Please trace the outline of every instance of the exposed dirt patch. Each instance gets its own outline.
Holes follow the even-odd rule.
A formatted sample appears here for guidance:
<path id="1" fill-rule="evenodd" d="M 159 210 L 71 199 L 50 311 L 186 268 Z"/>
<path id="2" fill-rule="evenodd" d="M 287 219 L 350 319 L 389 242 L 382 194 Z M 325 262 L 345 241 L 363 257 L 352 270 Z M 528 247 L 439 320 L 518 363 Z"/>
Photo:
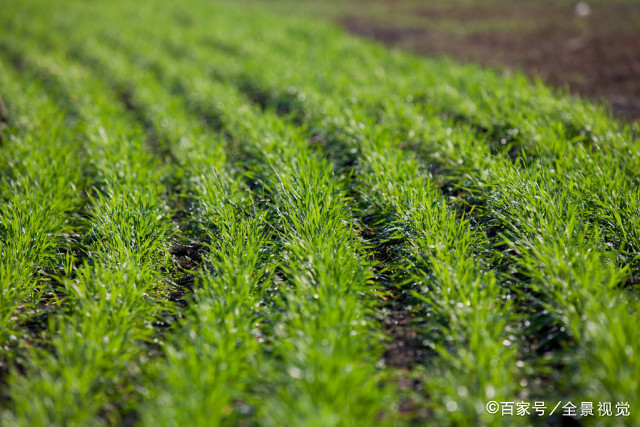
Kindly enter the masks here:
<path id="1" fill-rule="evenodd" d="M 0 120 L 4 123 L 8 123 L 9 121 L 9 116 L 8 111 L 1 95 L 0 96 Z"/>
<path id="2" fill-rule="evenodd" d="M 637 18 L 637 12 L 625 5 L 611 5 L 583 18 L 577 17 L 572 7 L 511 7 L 464 6 L 452 7 L 416 6 L 410 13 L 427 19 L 420 25 L 396 25 L 407 12 L 397 11 L 397 20 L 393 8 L 389 8 L 390 16 L 383 21 L 374 17 L 348 16 L 343 19 L 343 25 L 351 32 L 377 40 L 392 46 L 408 49 L 421 53 L 449 56 L 461 60 L 509 70 L 521 70 L 530 76 L 539 78 L 556 87 L 567 88 L 572 92 L 597 100 L 604 99 L 610 104 L 615 114 L 631 121 L 640 119 L 640 25 L 634 27 L 627 21 Z M 444 29 L 448 24 L 442 24 L 442 19 L 451 22 L 450 30 Z M 479 29 L 483 21 L 488 29 Z M 522 31 L 514 31 L 518 26 L 522 26 Z M 468 25 L 473 31 L 464 31 Z M 536 22 L 530 26 L 526 22 Z"/>
<path id="3" fill-rule="evenodd" d="M 389 343 L 384 355 L 385 360 L 387 364 L 396 368 L 410 369 L 416 362 L 422 362 L 425 357 L 418 335 L 412 322 L 412 316 L 399 303 L 390 305 L 388 314 L 384 317 L 383 322 L 388 334 L 393 340 Z"/>

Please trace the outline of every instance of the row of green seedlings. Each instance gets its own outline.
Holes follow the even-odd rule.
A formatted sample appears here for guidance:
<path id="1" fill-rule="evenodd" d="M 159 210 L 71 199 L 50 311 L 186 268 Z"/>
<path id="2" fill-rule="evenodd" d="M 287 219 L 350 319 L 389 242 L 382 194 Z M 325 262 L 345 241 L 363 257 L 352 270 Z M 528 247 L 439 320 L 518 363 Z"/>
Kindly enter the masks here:
<path id="1" fill-rule="evenodd" d="M 25 356 L 25 375 L 13 370 L 9 379 L 10 408 L 2 412 L 3 424 L 10 425 L 92 424 L 122 422 L 121 414 L 130 412 L 142 390 L 140 385 L 130 381 L 145 362 L 152 349 L 149 345 L 154 338 L 154 323 L 161 313 L 172 309 L 165 299 L 170 284 L 165 276 L 171 265 L 167 245 L 168 237 L 172 232 L 162 194 L 163 171 L 146 146 L 143 132 L 128 120 L 125 110 L 102 83 L 80 68 L 74 67 L 46 54 L 26 41 L 9 38 L 8 43 L 21 53 L 26 70 L 34 70 L 35 76 L 48 75 L 47 84 L 61 86 L 57 88 L 45 87 L 47 93 L 66 93 L 74 96 L 55 100 L 61 110 L 72 103 L 77 109 L 84 133 L 81 138 L 83 155 L 91 165 L 90 170 L 94 191 L 89 192 L 88 217 L 84 228 L 87 234 L 83 264 L 62 280 L 64 287 L 63 310 L 50 317 L 46 349 L 35 349 Z M 27 76 L 21 76 L 18 84 L 26 86 Z M 48 113 L 45 108 L 37 114 Z"/>
<path id="2" fill-rule="evenodd" d="M 262 133 L 277 132 L 284 138 L 292 138 L 296 143 L 290 147 L 283 147 L 280 139 L 272 139 L 270 150 L 278 150 L 278 155 L 271 158 L 279 172 L 273 171 L 277 180 L 272 176 L 279 202 L 277 211 L 284 219 L 281 233 L 288 237 L 283 242 L 291 259 L 284 267 L 296 285 L 285 297 L 287 312 L 276 330 L 283 329 L 281 340 L 275 340 L 279 347 L 296 347 L 300 353 L 293 355 L 287 351 L 286 372 L 284 376 L 276 370 L 267 369 L 271 381 L 264 381 L 262 386 L 277 389 L 281 395 L 262 404 L 273 407 L 262 414 L 266 421 L 286 420 L 308 422 L 319 417 L 333 424 L 345 419 L 375 419 L 381 410 L 377 398 L 379 393 L 369 378 L 373 363 L 361 365 L 362 354 L 368 345 L 364 339 L 353 342 L 364 312 L 359 306 L 358 290 L 366 283 L 369 273 L 368 264 L 359 256 L 358 241 L 343 211 L 341 192 L 332 176 L 330 165 L 324 161 L 315 159 L 306 147 L 306 139 L 297 137 L 293 131 L 278 128 L 276 117 L 263 117 L 256 112 L 256 119 L 242 118 L 236 126 L 244 126 L 243 132 L 256 132 L 256 123 L 264 123 Z M 363 390 L 355 396 L 345 393 L 350 387 L 343 387 L 354 382 Z M 261 141 L 260 134 L 243 134 L 237 136 L 250 137 L 256 144 Z M 292 390 L 286 389 L 292 376 L 300 381 Z M 180 394 L 170 393 L 164 397 L 180 398 Z M 309 194 L 299 195 L 299 190 L 307 190 Z M 217 91 L 229 91 L 222 85 Z M 315 415 L 308 412 L 314 405 Z M 338 381 L 341 370 L 345 377 Z M 354 405 L 344 405 L 351 400 Z M 259 149 L 269 151 L 263 145 Z"/>
<path id="3" fill-rule="evenodd" d="M 0 66 L 0 81 L 3 96 L 6 100 L 9 126 L 3 133 L 0 190 L 0 358 L 5 367 L 15 363 L 19 352 L 38 342 L 41 315 L 55 306 L 57 277 L 70 268 L 68 254 L 74 245 L 73 237 L 79 228 L 78 221 L 70 217 L 68 213 L 78 211 L 82 202 L 80 192 L 83 186 L 82 170 L 84 161 L 80 155 L 80 145 L 73 126 L 67 126 L 56 106 L 46 94 L 38 81 L 22 85 L 18 84 L 18 74 L 2 59 Z"/>

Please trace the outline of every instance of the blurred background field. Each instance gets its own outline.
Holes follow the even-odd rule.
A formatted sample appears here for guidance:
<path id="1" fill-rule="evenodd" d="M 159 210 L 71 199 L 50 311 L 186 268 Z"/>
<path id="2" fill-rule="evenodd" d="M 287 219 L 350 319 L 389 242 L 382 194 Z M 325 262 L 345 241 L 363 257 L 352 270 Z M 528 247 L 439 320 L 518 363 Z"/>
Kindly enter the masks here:
<path id="1" fill-rule="evenodd" d="M 610 104 L 615 114 L 626 120 L 640 120 L 640 0 L 599 0 L 584 2 L 569 0 L 333 0 L 240 0 L 281 13 L 309 15 L 332 20 L 339 23 L 350 32 L 380 41 L 391 46 L 420 53 L 453 57 L 457 59 L 503 69 L 506 73 L 521 71 L 559 88 L 568 88 L 572 93 L 584 95 L 594 100 L 604 99 Z"/>

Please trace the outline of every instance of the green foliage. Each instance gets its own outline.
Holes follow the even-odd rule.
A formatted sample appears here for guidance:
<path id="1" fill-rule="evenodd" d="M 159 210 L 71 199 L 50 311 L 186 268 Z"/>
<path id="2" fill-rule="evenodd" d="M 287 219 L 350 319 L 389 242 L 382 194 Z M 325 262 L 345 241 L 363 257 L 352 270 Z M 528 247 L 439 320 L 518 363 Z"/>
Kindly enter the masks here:
<path id="1" fill-rule="evenodd" d="M 639 146 L 631 141 L 630 132 L 597 106 L 553 92 L 520 76 L 504 78 L 492 71 L 388 51 L 315 21 L 282 18 L 223 3 L 90 3 L 69 0 L 63 9 L 33 0 L 6 5 L 0 23 L 11 31 L 0 34 L 0 88 L 9 108 L 10 126 L 3 134 L 0 163 L 0 358 L 10 366 L 1 418 L 6 425 L 122 424 L 173 425 L 263 424 L 270 425 L 369 425 L 431 420 L 434 424 L 501 424 L 483 409 L 488 400 L 630 401 L 634 421 L 639 385 L 637 300 L 631 288 L 639 278 L 640 211 L 638 194 Z M 390 303 L 411 320 L 404 327 L 421 357 L 397 368 L 386 348 L 399 337 L 384 329 Z M 409 398 L 424 412 L 407 413 L 402 404 Z M 421 386 L 408 391 L 400 386 L 409 377 Z M 198 254 L 177 255 L 185 246 Z"/>

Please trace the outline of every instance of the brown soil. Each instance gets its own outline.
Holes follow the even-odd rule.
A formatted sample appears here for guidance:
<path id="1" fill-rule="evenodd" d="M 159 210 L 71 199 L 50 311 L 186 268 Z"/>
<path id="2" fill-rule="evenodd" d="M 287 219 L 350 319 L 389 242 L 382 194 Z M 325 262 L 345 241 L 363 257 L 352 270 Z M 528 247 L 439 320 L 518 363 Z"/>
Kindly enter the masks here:
<path id="1" fill-rule="evenodd" d="M 637 19 L 637 11 L 629 9 L 629 5 L 606 6 L 584 18 L 577 17 L 572 8 L 529 7 L 496 7 L 490 8 L 477 6 L 451 7 L 415 6 L 410 14 L 426 19 L 422 25 L 396 25 L 407 12 L 398 11 L 395 16 L 393 7 L 389 6 L 389 16 L 382 21 L 371 17 L 349 16 L 343 19 L 344 26 L 351 32 L 378 40 L 392 46 L 409 49 L 421 53 L 449 56 L 465 61 L 508 70 L 521 70 L 532 77 L 539 78 L 552 85 L 595 100 L 607 100 L 615 114 L 630 121 L 640 120 L 640 25 L 634 26 L 631 20 Z M 522 31 L 504 30 L 498 27 L 501 22 L 513 27 L 522 24 L 525 28 L 531 21 L 536 23 Z M 465 27 L 477 29 L 482 22 L 487 23 L 488 30 L 464 31 Z M 442 20 L 449 22 L 453 30 L 443 30 Z"/>

